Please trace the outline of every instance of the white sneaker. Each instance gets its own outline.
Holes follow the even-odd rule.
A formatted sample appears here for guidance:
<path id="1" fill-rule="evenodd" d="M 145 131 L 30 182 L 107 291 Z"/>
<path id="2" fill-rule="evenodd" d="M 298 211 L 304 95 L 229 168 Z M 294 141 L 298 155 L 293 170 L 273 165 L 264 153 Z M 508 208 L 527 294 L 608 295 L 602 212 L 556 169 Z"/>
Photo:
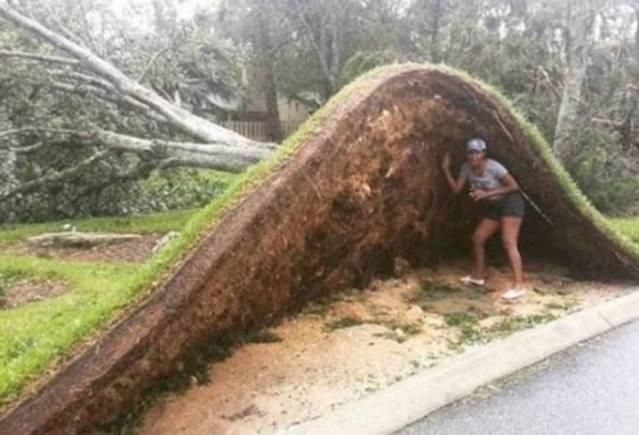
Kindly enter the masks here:
<path id="1" fill-rule="evenodd" d="M 521 289 L 513 288 L 508 290 L 500 296 L 502 297 L 500 298 L 510 301 L 517 299 L 524 295 L 527 291 L 525 289 Z"/>
<path id="2" fill-rule="evenodd" d="M 466 285 L 473 285 L 482 287 L 486 284 L 484 279 L 476 279 L 469 275 L 470 276 L 465 276 L 461 278 L 460 277 L 460 282 Z"/>

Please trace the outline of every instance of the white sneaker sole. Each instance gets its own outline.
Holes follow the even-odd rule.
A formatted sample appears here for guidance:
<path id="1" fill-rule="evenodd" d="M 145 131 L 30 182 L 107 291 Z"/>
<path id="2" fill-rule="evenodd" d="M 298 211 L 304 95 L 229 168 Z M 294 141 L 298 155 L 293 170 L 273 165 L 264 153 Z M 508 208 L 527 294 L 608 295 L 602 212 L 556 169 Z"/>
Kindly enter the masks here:
<path id="1" fill-rule="evenodd" d="M 526 290 L 520 290 L 510 289 L 512 290 L 507 290 L 503 295 L 502 293 L 501 298 L 508 301 L 512 301 L 520 298 L 526 294 Z"/>
<path id="2" fill-rule="evenodd" d="M 480 280 L 472 278 L 469 276 L 465 276 L 467 277 L 463 277 L 459 280 L 462 284 L 469 285 L 473 285 L 479 287 L 484 287 L 485 285 L 485 280 Z"/>

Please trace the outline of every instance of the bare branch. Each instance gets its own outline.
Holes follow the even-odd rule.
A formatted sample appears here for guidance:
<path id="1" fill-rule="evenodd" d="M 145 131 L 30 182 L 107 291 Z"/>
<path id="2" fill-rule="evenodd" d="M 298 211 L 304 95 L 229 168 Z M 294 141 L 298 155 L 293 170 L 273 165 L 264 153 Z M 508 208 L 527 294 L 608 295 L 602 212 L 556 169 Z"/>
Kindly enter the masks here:
<path id="1" fill-rule="evenodd" d="M 68 92 L 76 93 L 82 95 L 90 94 L 98 99 L 117 105 L 125 104 L 139 111 L 143 115 L 155 121 L 164 123 L 168 122 L 166 118 L 151 109 L 142 103 L 128 96 L 124 96 L 114 91 L 110 92 L 106 89 L 97 88 L 89 84 L 74 84 L 59 82 L 52 82 L 47 85 L 53 89 Z"/>
<path id="2" fill-rule="evenodd" d="M 12 149 L 18 154 L 29 154 L 34 152 L 44 147 L 45 143 L 41 141 L 34 144 L 27 146 Z"/>
<path id="3" fill-rule="evenodd" d="M 143 139 L 104 130 L 99 130 L 84 132 L 66 129 L 55 129 L 30 127 L 2 133 L 6 136 L 13 134 L 41 133 L 45 136 L 51 134 L 64 137 L 77 143 L 93 146 L 97 145 L 116 150 L 131 152 L 144 155 L 150 153 L 162 154 L 167 158 L 172 158 L 181 165 L 215 169 L 230 172 L 240 172 L 255 163 L 266 158 L 270 155 L 272 148 L 257 146 L 230 146 L 224 143 L 214 143 L 204 144 Z"/>
<path id="4" fill-rule="evenodd" d="M 36 61 L 62 64 L 66 65 L 77 66 L 81 63 L 74 59 L 57 56 L 47 55 L 36 53 L 22 52 L 10 50 L 0 50 L 0 57 L 11 58 L 17 58 Z"/>
<path id="5" fill-rule="evenodd" d="M 169 47 L 165 47 L 157 52 L 151 59 L 137 79 L 136 82 L 141 83 L 144 79 L 156 61 L 165 53 L 171 48 Z"/>
<path id="6" fill-rule="evenodd" d="M 11 136 L 26 134 L 31 133 L 52 133 L 60 135 L 61 134 L 73 134 L 77 131 L 66 129 L 47 128 L 29 127 L 25 127 L 23 128 L 8 130 L 0 132 L 0 139 Z"/>

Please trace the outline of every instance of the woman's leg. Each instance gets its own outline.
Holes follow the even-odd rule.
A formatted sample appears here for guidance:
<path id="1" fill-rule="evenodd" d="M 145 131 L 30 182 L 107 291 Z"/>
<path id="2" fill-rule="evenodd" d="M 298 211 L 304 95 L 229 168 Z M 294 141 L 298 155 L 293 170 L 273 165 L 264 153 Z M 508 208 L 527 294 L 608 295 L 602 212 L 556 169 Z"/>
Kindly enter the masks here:
<path id="1" fill-rule="evenodd" d="M 504 249 L 509 259 L 513 275 L 514 284 L 514 288 L 523 288 L 523 279 L 522 262 L 518 246 L 518 238 L 522 221 L 522 218 L 518 217 L 502 217 L 502 240 Z"/>
<path id="2" fill-rule="evenodd" d="M 488 219 L 484 218 L 477 226 L 472 237 L 474 258 L 472 277 L 476 279 L 484 279 L 485 271 L 485 242 L 500 229 L 501 223 L 497 220 Z"/>

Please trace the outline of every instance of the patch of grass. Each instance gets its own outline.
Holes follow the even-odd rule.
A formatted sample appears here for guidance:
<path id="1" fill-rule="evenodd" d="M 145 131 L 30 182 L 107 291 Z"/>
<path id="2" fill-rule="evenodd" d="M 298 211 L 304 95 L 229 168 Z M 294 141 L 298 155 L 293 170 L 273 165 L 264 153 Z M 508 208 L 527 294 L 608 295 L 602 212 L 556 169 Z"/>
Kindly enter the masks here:
<path id="1" fill-rule="evenodd" d="M 324 331 L 330 332 L 339 329 L 343 329 L 361 325 L 365 323 L 363 320 L 350 316 L 347 316 L 338 319 L 329 321 L 324 324 Z"/>
<path id="2" fill-rule="evenodd" d="M 361 291 L 359 290 L 351 288 L 332 293 L 321 298 L 307 303 L 302 310 L 302 314 L 311 315 L 324 316 L 328 314 L 333 304 L 343 301 L 351 301 L 355 299 L 355 295 Z"/>
<path id="3" fill-rule="evenodd" d="M 544 307 L 548 310 L 555 310 L 568 311 L 575 307 L 578 303 L 578 301 L 576 300 L 566 300 L 568 301 L 554 302 L 550 302 L 545 304 Z"/>
<path id="4" fill-rule="evenodd" d="M 639 217 L 629 217 L 625 218 L 619 218 L 609 219 L 611 227 L 620 232 L 624 234 L 628 237 L 635 242 L 639 242 Z"/>
<path id="5" fill-rule="evenodd" d="M 557 315 L 547 312 L 545 313 L 535 314 L 527 316 L 507 316 L 500 322 L 487 329 L 487 334 L 497 336 L 503 336 L 544 323 L 551 321 L 557 318 Z"/>
<path id="6" fill-rule="evenodd" d="M 304 314 L 310 315 L 325 316 L 330 310 L 331 305 L 333 301 L 322 300 L 324 301 L 314 301 L 307 304 L 304 308 L 302 312 Z"/>
<path id="7" fill-rule="evenodd" d="M 456 327 L 460 327 L 464 325 L 469 324 L 476 325 L 478 321 L 476 315 L 472 313 L 468 312 L 456 312 L 454 313 L 449 313 L 444 315 L 444 319 L 446 324 L 450 326 Z"/>
<path id="8" fill-rule="evenodd" d="M 30 303 L 13 309 L 0 311 L 0 404 L 5 404 L 15 398 L 27 381 L 31 380 L 53 361 L 65 357 L 79 340 L 86 337 L 125 307 L 135 296 L 134 285 L 137 267 L 133 266 L 80 263 L 48 260 L 30 257 L 0 257 L 0 269 L 5 276 L 55 277 L 69 283 L 69 290 L 64 294 L 48 300 Z"/>
<path id="9" fill-rule="evenodd" d="M 441 299 L 462 291 L 462 288 L 456 287 L 444 282 L 433 280 L 426 280 L 418 290 L 416 293 L 409 297 L 409 302 L 417 304 L 424 309 L 428 304 L 428 303 L 434 300 Z"/>
<path id="10" fill-rule="evenodd" d="M 389 328 L 389 331 L 376 335 L 381 337 L 393 340 L 399 343 L 402 343 L 406 341 L 412 336 L 414 336 L 422 332 L 422 328 L 419 324 L 407 323 L 383 322 L 381 324 Z"/>
<path id="11" fill-rule="evenodd" d="M 446 314 L 444 317 L 445 323 L 449 326 L 458 328 L 460 332 L 460 338 L 458 344 L 479 342 L 485 340 L 479 328 L 477 316 L 474 312 L 465 312 L 458 312 Z"/>
<path id="12" fill-rule="evenodd" d="M 252 343 L 262 344 L 282 342 L 282 338 L 270 329 L 261 329 L 263 330 L 253 331 L 249 332 L 243 336 L 239 339 L 237 344 Z"/>

